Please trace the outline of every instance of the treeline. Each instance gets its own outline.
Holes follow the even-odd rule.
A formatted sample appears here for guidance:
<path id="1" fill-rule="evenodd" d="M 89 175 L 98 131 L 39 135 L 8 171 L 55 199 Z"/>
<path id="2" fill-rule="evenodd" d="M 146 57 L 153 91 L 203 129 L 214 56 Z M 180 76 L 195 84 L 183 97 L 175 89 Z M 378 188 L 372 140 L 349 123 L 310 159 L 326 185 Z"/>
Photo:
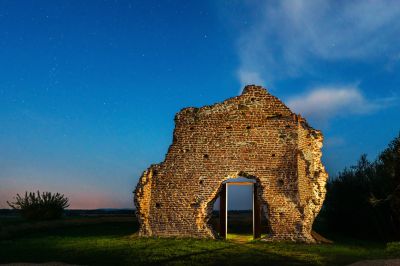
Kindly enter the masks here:
<path id="1" fill-rule="evenodd" d="M 366 155 L 362 155 L 356 165 L 345 169 L 334 179 L 330 180 L 327 185 L 327 191 L 326 200 L 321 214 L 324 218 L 330 231 L 340 233 L 344 235 L 358 238 L 385 241 L 400 240 L 400 133 L 377 158 L 375 161 L 369 161 Z"/>

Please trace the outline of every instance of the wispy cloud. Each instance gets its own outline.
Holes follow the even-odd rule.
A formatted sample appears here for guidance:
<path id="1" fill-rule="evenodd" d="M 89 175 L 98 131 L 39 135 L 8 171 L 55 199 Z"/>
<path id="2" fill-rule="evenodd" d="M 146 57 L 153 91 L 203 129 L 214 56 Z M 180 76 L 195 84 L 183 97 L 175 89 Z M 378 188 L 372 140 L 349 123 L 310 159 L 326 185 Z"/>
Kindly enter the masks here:
<path id="1" fill-rule="evenodd" d="M 253 72 L 249 71 L 239 70 L 238 75 L 243 85 L 254 84 L 262 84 L 266 83 L 264 81 L 261 77 L 259 72 Z"/>
<path id="2" fill-rule="evenodd" d="M 272 86 L 273 82 L 279 79 L 301 75 L 313 71 L 313 60 L 340 60 L 347 59 L 361 61 L 384 59 L 388 61 L 399 54 L 400 48 L 400 42 L 397 41 L 400 30 L 400 7 L 399 2 L 394 0 L 378 1 L 374 0 L 354 1 L 296 0 L 298 1 L 265 1 L 248 3 L 253 12 L 252 21 L 245 26 L 238 39 L 237 47 L 240 63 L 237 73 L 238 77 L 242 84 L 249 83 L 249 77 L 253 81 L 265 85 Z"/>
<path id="3" fill-rule="evenodd" d="M 367 114 L 392 105 L 396 100 L 396 98 L 386 98 L 371 100 L 366 98 L 356 86 L 329 86 L 325 87 L 317 87 L 301 95 L 297 95 L 288 99 L 287 104 L 294 112 L 299 113 L 308 118 L 311 118 L 320 121 L 325 121 L 332 117 L 353 114 Z"/>

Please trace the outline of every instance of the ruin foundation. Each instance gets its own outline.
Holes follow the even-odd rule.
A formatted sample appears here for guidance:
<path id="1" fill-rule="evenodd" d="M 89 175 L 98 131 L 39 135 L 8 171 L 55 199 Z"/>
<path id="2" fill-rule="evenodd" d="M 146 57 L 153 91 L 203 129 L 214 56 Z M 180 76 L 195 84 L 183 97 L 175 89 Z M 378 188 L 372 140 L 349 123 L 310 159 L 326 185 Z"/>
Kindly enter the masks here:
<path id="1" fill-rule="evenodd" d="M 151 165 L 142 175 L 133 194 L 140 226 L 139 234 L 144 236 L 216 238 L 217 234 L 208 223 L 212 213 L 214 203 L 218 196 L 224 181 L 241 176 L 256 180 L 258 195 L 262 208 L 262 214 L 268 219 L 269 240 L 287 240 L 305 242 L 316 242 L 311 235 L 313 221 L 321 209 L 326 191 L 327 174 L 321 162 L 321 150 L 323 138 L 321 132 L 310 127 L 300 115 L 296 115 L 278 99 L 259 86 L 250 85 L 245 87 L 241 95 L 210 106 L 198 108 L 185 108 L 176 115 L 173 141 L 163 163 Z"/>

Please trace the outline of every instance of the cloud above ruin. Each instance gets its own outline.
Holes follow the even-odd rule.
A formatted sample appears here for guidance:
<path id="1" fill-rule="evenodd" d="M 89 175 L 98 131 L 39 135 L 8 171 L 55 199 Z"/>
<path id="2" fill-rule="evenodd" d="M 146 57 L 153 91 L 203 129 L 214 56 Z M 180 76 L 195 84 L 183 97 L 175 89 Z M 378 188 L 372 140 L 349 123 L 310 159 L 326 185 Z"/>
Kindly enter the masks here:
<path id="1" fill-rule="evenodd" d="M 390 0 L 384 1 L 318 1 L 298 0 L 300 1 L 278 1 L 250 2 L 247 6 L 255 15 L 251 16 L 249 23 L 245 23 L 238 38 L 237 45 L 237 51 L 240 61 L 237 71 L 237 76 L 242 85 L 249 83 L 249 77 L 254 82 L 270 87 L 278 80 L 314 72 L 314 61 L 331 61 L 350 60 L 360 62 L 365 62 L 371 60 L 383 60 L 392 65 L 394 60 L 399 62 L 400 42 L 394 42 L 397 38 L 400 28 L 400 6 L 397 1 Z"/>
<path id="2" fill-rule="evenodd" d="M 393 105 L 396 100 L 394 97 L 377 99 L 370 99 L 366 98 L 357 86 L 323 86 L 321 87 L 316 87 L 305 93 L 290 97 L 286 102 L 289 107 L 295 112 L 320 121 L 325 121 L 335 116 L 354 114 L 362 115 L 363 114 L 367 114 Z"/>

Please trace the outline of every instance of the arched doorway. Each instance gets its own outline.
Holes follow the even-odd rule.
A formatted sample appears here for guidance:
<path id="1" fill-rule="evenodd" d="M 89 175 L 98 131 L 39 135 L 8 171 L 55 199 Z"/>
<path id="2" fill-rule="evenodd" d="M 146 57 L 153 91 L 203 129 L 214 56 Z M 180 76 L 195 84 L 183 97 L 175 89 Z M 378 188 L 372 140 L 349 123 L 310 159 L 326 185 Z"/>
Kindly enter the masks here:
<path id="1" fill-rule="evenodd" d="M 261 238 L 261 217 L 262 219 L 261 211 L 262 205 L 259 198 L 258 193 L 259 186 L 256 179 L 252 179 L 241 177 L 237 178 L 229 179 L 222 183 L 221 188 L 219 195 L 219 236 L 224 239 L 226 239 L 228 234 L 228 205 L 230 193 L 229 192 L 231 187 L 238 186 L 248 186 L 251 188 L 252 208 L 252 229 L 253 239 Z M 236 195 L 230 195 L 233 197 Z"/>

